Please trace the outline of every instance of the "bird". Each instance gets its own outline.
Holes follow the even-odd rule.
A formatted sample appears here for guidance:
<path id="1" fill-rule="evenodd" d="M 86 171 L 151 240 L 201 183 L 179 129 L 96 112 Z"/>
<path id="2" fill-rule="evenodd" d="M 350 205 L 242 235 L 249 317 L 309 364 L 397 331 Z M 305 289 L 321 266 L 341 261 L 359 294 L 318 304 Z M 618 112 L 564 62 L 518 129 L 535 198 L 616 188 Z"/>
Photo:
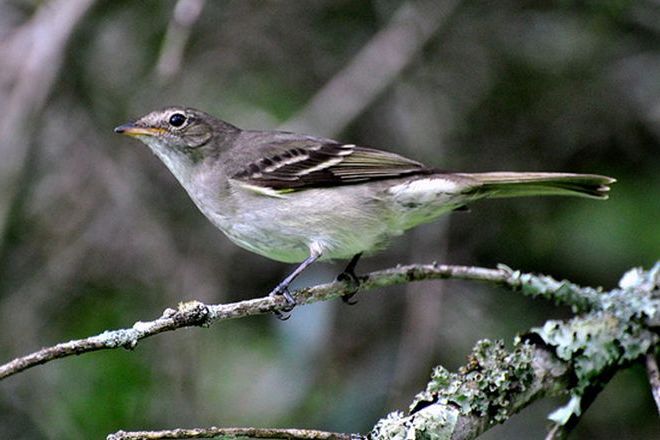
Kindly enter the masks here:
<path id="1" fill-rule="evenodd" d="M 181 106 L 170 106 L 148 113 L 134 121 L 115 127 L 114 132 L 135 138 L 144 143 L 164 163 L 208 220 L 238 246 L 270 259 L 286 263 L 297 263 L 297 267 L 269 293 L 273 296 L 282 295 L 286 301 L 276 316 L 286 320 L 296 303 L 289 289 L 290 283 L 315 261 L 350 260 L 338 279 L 358 282 L 354 269 L 361 256 L 373 254 L 383 249 L 395 237 L 416 226 L 431 222 L 444 215 L 481 199 L 554 195 L 606 199 L 614 179 L 603 175 L 556 172 L 447 172 L 389 151 L 320 137 L 281 131 L 244 130 L 197 109 Z M 350 304 L 350 294 L 343 298 Z"/>

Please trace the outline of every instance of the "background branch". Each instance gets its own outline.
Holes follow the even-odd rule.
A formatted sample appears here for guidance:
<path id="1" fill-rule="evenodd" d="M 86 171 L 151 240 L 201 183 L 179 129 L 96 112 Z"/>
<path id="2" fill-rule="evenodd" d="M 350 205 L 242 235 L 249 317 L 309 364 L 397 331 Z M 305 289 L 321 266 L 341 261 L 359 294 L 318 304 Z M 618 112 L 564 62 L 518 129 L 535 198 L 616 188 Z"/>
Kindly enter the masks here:
<path id="1" fill-rule="evenodd" d="M 303 109 L 283 126 L 288 130 L 315 133 L 330 136 L 343 130 L 347 124 L 371 104 L 376 97 L 390 84 L 412 60 L 421 48 L 445 22 L 459 4 L 459 0 L 425 1 L 407 1 L 395 12 L 390 22 L 371 39 L 355 56 L 353 60 L 314 95 Z"/>
<path id="2" fill-rule="evenodd" d="M 19 182 L 27 161 L 31 137 L 34 130 L 36 116 L 44 106 L 63 63 L 65 50 L 72 33 L 93 4 L 95 0 L 56 0 L 43 4 L 31 20 L 20 27 L 8 43 L 0 48 L 0 56 L 3 60 L 3 68 L 0 74 L 0 88 L 0 108 L 5 116 L 0 121 L 0 187 L 4 190 L 0 192 L 0 246 L 4 235 L 10 211 L 16 195 L 20 188 Z M 48 39 L 42 39 L 43 35 L 47 35 Z"/>
<path id="3" fill-rule="evenodd" d="M 158 78 L 163 81 L 169 80 L 180 71 L 186 45 L 190 37 L 192 28 L 199 18 L 204 7 L 205 0 L 179 0 L 174 9 L 172 18 L 169 24 L 164 38 L 155 70 Z"/>

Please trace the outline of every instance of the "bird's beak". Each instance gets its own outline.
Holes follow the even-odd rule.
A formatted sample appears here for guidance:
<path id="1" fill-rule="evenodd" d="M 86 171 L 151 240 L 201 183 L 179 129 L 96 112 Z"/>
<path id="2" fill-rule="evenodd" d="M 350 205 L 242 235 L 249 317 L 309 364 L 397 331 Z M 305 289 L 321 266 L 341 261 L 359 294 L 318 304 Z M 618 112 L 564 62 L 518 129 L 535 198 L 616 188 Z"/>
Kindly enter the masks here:
<path id="1" fill-rule="evenodd" d="M 138 126 L 133 123 L 127 123 L 119 126 L 114 129 L 115 134 L 116 133 L 134 137 L 139 136 L 155 136 L 164 132 L 165 130 L 161 128 L 151 127 L 142 127 Z"/>

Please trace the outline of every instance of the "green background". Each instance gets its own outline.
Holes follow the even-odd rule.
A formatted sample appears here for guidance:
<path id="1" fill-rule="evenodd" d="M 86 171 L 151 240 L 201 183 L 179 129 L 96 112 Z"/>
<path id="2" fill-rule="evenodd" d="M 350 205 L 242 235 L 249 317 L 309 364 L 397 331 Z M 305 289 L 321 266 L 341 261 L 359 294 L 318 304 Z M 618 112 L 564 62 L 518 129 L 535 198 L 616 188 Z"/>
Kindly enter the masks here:
<path id="1" fill-rule="evenodd" d="M 207 1 L 183 42 L 182 58 L 169 75 L 159 74 L 157 64 L 170 45 L 167 36 L 177 1 L 95 1 L 76 25 L 57 63 L 54 81 L 42 103 L 25 120 L 28 136 L 2 137 L 3 148 L 27 151 L 13 190 L 7 223 L 0 239 L 0 352 L 3 362 L 45 346 L 158 317 L 163 310 L 185 300 L 225 303 L 264 295 L 293 268 L 238 249 L 208 223 L 161 163 L 140 143 L 112 134 L 115 126 L 167 104 L 192 105 L 244 128 L 274 129 L 305 115 L 305 104 L 346 66 L 360 59 L 362 50 L 409 1 Z M 432 36 L 364 110 L 337 132 L 319 130 L 309 133 L 389 149 L 443 169 L 466 171 L 560 171 L 600 173 L 618 178 L 608 202 L 552 198 L 486 201 L 405 235 L 384 252 L 359 263 L 358 273 L 413 262 L 437 262 L 493 267 L 499 263 L 593 286 L 614 287 L 623 272 L 634 266 L 650 267 L 660 256 L 660 7 L 653 1 L 564 1 L 434 2 L 449 9 Z M 424 386 L 434 365 L 458 368 L 478 338 L 503 338 L 509 345 L 514 335 L 549 320 L 571 316 L 569 310 L 496 288 L 467 282 L 438 281 L 368 292 L 352 308 L 335 301 L 297 308 L 288 322 L 260 316 L 164 334 L 141 342 L 134 351 L 114 350 L 67 358 L 22 373 L 0 382 L 0 438 L 35 439 L 101 438 L 117 430 L 205 426 L 299 427 L 363 433 L 389 411 L 404 409 Z M 642 364 L 617 374 L 580 423 L 574 438 L 659 439 L 660 428 Z M 544 417 L 567 398 L 541 400 L 483 436 L 487 439 L 542 438 L 549 423 Z M 0 3 L 0 56 L 21 62 L 21 54 L 3 52 L 49 2 L 11 0 Z M 316 265 L 296 283 L 300 286 L 330 281 L 344 266 L 340 263 Z M 12 79 L 3 74 L 0 105 L 7 117 L 17 113 L 10 99 L 24 70 Z M 47 31 L 35 37 L 34 48 L 50 43 Z M 8 61 L 0 66 L 0 75 L 17 67 Z"/>

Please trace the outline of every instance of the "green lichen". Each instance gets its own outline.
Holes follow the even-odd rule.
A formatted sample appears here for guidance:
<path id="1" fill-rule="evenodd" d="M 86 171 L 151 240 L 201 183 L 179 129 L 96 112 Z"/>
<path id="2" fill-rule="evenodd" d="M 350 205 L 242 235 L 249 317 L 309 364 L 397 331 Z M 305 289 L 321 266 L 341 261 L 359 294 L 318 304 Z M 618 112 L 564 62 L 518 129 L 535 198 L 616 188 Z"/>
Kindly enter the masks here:
<path id="1" fill-rule="evenodd" d="M 534 374 L 532 366 L 533 355 L 531 345 L 518 341 L 513 352 L 505 351 L 503 341 L 480 340 L 475 346 L 467 364 L 456 373 L 451 373 L 442 367 L 437 367 L 434 371 L 425 391 L 418 394 L 410 407 L 412 412 L 431 403 L 439 402 L 445 405 L 449 403 L 456 405 L 462 415 L 475 414 L 489 417 L 495 424 L 506 420 L 510 414 L 512 396 L 521 393 L 533 382 Z"/>
<path id="2" fill-rule="evenodd" d="M 455 426 L 458 419 L 458 411 L 451 408 L 445 408 L 435 405 L 431 405 L 421 410 L 412 416 L 409 434 L 413 434 L 412 439 L 418 439 L 439 440 L 450 439 L 454 431 Z"/>
<path id="3" fill-rule="evenodd" d="M 660 261 L 650 271 L 644 271 L 640 268 L 633 269 L 625 273 L 619 283 L 619 288 L 613 290 L 602 296 L 600 303 L 600 309 L 613 314 L 622 320 L 630 320 L 642 323 L 656 319 L 660 311 Z"/>
<path id="4" fill-rule="evenodd" d="M 551 414 L 550 419 L 563 425 L 572 415 L 579 416 L 581 410 L 580 399 L 587 388 L 598 384 L 599 379 L 607 376 L 607 372 L 623 366 L 645 354 L 658 343 L 658 336 L 647 328 L 647 322 L 656 318 L 660 310 L 660 262 L 649 271 L 635 269 L 626 273 L 620 282 L 620 288 L 600 294 L 598 306 L 589 313 L 566 321 L 547 321 L 543 327 L 532 330 L 548 345 L 554 349 L 557 356 L 572 366 L 577 382 L 571 391 L 571 400 L 568 404 Z"/>
<path id="5" fill-rule="evenodd" d="M 520 290 L 524 295 L 536 298 L 543 298 L 552 301 L 556 304 L 567 305 L 571 307 L 574 313 L 578 313 L 591 310 L 599 304 L 600 288 L 582 287 L 565 280 L 562 281 L 556 280 L 550 276 L 531 274 L 513 270 L 504 265 L 498 265 L 499 269 L 506 270 L 510 272 L 509 280 L 508 284 L 515 288 Z"/>
<path id="6" fill-rule="evenodd" d="M 491 425 L 505 421 L 521 405 L 529 402 L 519 397 L 527 392 L 532 396 L 535 392 L 533 385 L 535 380 L 534 357 L 536 346 L 532 343 L 540 338 L 565 366 L 565 371 L 574 371 L 575 381 L 568 404 L 549 415 L 553 421 L 564 424 L 574 415 L 579 416 L 582 410 L 581 399 L 587 389 L 608 378 L 608 374 L 645 354 L 658 344 L 658 335 L 648 329 L 660 320 L 660 262 L 649 271 L 638 269 L 629 272 L 622 278 L 618 289 L 607 292 L 591 288 L 583 288 L 566 281 L 557 281 L 549 277 L 524 274 L 512 271 L 507 284 L 520 289 L 528 295 L 544 297 L 563 304 L 571 305 L 575 311 L 584 313 L 568 321 L 549 321 L 542 327 L 531 330 L 536 337 L 516 338 L 513 352 L 507 352 L 502 341 L 481 340 L 477 343 L 466 365 L 453 374 L 441 366 L 435 368 L 426 389 L 416 396 L 407 415 L 397 412 L 380 421 L 369 435 L 374 439 L 451 439 L 460 416 L 475 416 L 487 419 Z"/>
<path id="7" fill-rule="evenodd" d="M 451 438 L 458 418 L 458 411 L 452 408 L 442 408 L 436 405 L 431 405 L 410 416 L 405 416 L 400 412 L 395 412 L 391 413 L 385 418 L 378 422 L 370 434 L 370 439 L 397 440 L 419 439 L 436 440 L 447 440 Z"/>
<path id="8" fill-rule="evenodd" d="M 487 417 L 494 423 L 500 423 L 508 418 L 512 409 L 513 396 L 525 391 L 534 379 L 532 346 L 517 339 L 513 353 L 506 351 L 501 341 L 482 340 L 477 343 L 470 356 L 467 365 L 461 368 L 458 373 L 452 373 L 440 366 L 435 368 L 425 390 L 417 395 L 411 406 L 409 415 L 405 416 L 399 412 L 392 413 L 377 424 L 371 434 L 372 439 L 431 439 L 435 440 L 450 439 L 460 415 L 475 415 Z"/>
<path id="9" fill-rule="evenodd" d="M 409 429 L 407 421 L 410 417 L 405 417 L 402 412 L 398 411 L 389 414 L 384 418 L 383 418 L 376 424 L 371 433 L 370 438 L 377 439 L 401 440 L 406 439 L 406 433 Z"/>

